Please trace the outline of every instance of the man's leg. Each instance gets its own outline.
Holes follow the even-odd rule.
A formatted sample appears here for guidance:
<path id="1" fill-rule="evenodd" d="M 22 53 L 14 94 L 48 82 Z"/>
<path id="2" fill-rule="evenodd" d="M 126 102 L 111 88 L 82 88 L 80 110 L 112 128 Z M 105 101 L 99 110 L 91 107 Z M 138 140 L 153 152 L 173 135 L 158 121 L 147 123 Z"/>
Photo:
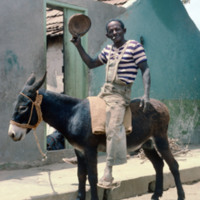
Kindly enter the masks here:
<path id="1" fill-rule="evenodd" d="M 127 159 L 126 158 L 127 153 L 126 142 L 126 136 L 125 129 L 123 123 L 124 115 L 125 111 L 125 107 L 115 103 L 116 104 L 112 104 L 112 106 L 108 106 L 108 112 L 107 110 L 108 116 L 107 120 L 108 124 L 106 125 L 107 145 L 107 150 L 106 148 L 107 154 L 107 164 L 108 166 L 112 166 L 116 164 L 122 164 L 126 163 Z"/>
<path id="2" fill-rule="evenodd" d="M 115 164 L 122 164 L 126 163 L 127 159 L 126 158 L 127 153 L 126 142 L 126 136 L 125 129 L 123 123 L 124 116 L 125 112 L 125 106 L 120 104 L 116 101 L 109 100 L 109 102 L 107 102 L 106 113 L 106 125 L 107 145 L 107 153 L 106 166 L 105 168 L 103 177 L 100 179 L 99 183 L 103 185 L 112 184 L 113 177 L 112 176 L 112 166 Z"/>

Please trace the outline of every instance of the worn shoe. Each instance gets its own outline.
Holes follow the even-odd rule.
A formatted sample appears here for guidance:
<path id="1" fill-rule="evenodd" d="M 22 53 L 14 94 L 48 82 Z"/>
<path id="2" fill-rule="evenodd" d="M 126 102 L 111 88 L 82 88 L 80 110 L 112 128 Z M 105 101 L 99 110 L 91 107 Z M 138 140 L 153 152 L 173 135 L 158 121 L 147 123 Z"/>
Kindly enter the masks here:
<path id="1" fill-rule="evenodd" d="M 63 158 L 62 160 L 66 163 L 76 165 L 77 163 L 77 157 L 73 157 L 71 158 Z"/>

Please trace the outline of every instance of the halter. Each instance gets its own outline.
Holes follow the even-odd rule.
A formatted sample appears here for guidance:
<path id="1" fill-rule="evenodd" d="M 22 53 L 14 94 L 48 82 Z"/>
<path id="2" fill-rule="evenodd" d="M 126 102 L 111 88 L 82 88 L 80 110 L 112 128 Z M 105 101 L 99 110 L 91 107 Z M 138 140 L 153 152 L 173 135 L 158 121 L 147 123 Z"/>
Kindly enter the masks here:
<path id="1" fill-rule="evenodd" d="M 36 98 L 34 102 L 30 97 L 29 97 L 23 93 L 21 91 L 20 94 L 29 99 L 32 103 L 31 110 L 28 122 L 27 124 L 22 124 L 17 122 L 13 120 L 10 120 L 10 123 L 19 127 L 22 128 L 36 129 L 42 120 L 43 120 L 42 115 L 41 109 L 40 104 L 41 106 L 43 96 L 38 94 L 38 90 L 36 93 Z M 34 125 L 31 125 L 30 122 L 32 118 L 33 110 L 34 106 L 35 107 L 38 118 L 38 122 Z"/>
<path id="2" fill-rule="evenodd" d="M 41 106 L 42 101 L 43 97 L 43 96 L 38 94 L 38 90 L 36 93 L 36 98 L 34 102 L 30 97 L 29 97 L 23 93 L 21 91 L 20 94 L 29 99 L 32 103 L 31 110 L 28 122 L 27 124 L 22 124 L 17 122 L 13 120 L 10 120 L 10 124 L 16 125 L 17 126 L 21 128 L 25 128 L 34 129 L 33 134 L 34 132 L 34 136 L 37 144 L 38 149 L 43 157 L 42 161 L 45 161 L 47 159 L 47 155 L 43 153 L 43 152 L 40 145 L 38 138 L 36 134 L 36 129 L 40 123 L 43 119 L 42 117 Z M 35 107 L 38 119 L 37 123 L 35 125 L 31 125 L 30 122 L 32 118 L 33 110 L 34 106 Z"/>

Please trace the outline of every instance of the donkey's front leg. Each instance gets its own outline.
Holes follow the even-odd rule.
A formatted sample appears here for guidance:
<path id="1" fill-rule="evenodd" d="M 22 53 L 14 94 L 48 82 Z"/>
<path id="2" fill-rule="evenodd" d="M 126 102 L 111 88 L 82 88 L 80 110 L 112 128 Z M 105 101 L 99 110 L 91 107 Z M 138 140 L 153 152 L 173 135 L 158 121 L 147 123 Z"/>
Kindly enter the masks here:
<path id="1" fill-rule="evenodd" d="M 77 172 L 79 184 L 78 189 L 78 194 L 76 200 L 85 200 L 86 194 L 86 188 L 85 190 L 86 185 L 87 169 L 85 156 L 82 153 L 77 150 L 75 150 L 75 152 L 77 157 L 78 163 L 78 167 Z"/>
<path id="2" fill-rule="evenodd" d="M 98 178 L 97 165 L 97 149 L 95 148 L 88 148 L 85 152 L 86 159 L 88 172 L 88 179 L 90 184 L 91 192 L 91 200 L 99 200 L 98 196 L 97 187 Z"/>

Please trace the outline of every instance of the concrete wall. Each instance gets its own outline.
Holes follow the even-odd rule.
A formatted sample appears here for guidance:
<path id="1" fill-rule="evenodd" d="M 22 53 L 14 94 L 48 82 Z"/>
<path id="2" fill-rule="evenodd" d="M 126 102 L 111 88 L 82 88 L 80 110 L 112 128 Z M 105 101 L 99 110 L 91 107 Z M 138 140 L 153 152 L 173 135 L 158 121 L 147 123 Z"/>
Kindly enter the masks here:
<path id="1" fill-rule="evenodd" d="M 128 20 L 127 27 L 131 27 L 127 33 L 127 37 L 131 37 L 133 36 L 138 40 L 140 36 L 144 36 L 144 47 L 147 53 L 151 70 L 152 80 L 151 97 L 162 100 L 164 99 L 169 109 L 171 118 L 169 130 L 169 136 L 177 138 L 184 143 L 200 143 L 200 80 L 200 61 L 199 57 L 200 53 L 200 33 L 188 15 L 180 0 L 161 1 L 149 0 L 151 1 L 144 0 L 138 1 L 131 7 L 127 10 L 130 14 L 129 18 L 123 16 L 124 21 Z M 141 79 L 138 79 L 134 87 L 135 92 L 134 96 L 141 96 L 143 91 Z M 131 15 L 133 9 L 135 12 Z"/>
<path id="2" fill-rule="evenodd" d="M 46 59 L 46 67 L 48 72 L 47 75 L 47 90 L 49 90 L 60 93 L 63 92 L 64 88 L 63 83 L 63 79 L 64 77 L 62 72 L 63 60 L 63 52 L 62 54 L 63 46 L 63 41 L 62 36 L 59 36 L 48 40 L 47 54 Z"/>
<path id="3" fill-rule="evenodd" d="M 11 0 L 1 0 L 0 3 L 0 73 L 0 163 L 1 167 L 4 165 L 14 165 L 10 163 L 19 163 L 28 162 L 30 163 L 40 158 L 34 138 L 31 133 L 27 136 L 26 140 L 21 142 L 15 143 L 7 135 L 9 123 L 13 110 L 13 106 L 17 96 L 19 93 L 23 85 L 33 70 L 40 78 L 45 70 L 45 50 L 44 27 L 44 17 L 43 0 L 31 1 L 33 0 L 19 0 L 15 2 Z M 39 138 L 42 143 L 44 141 L 43 134 L 40 134 Z M 38 130 L 38 133 L 43 132 L 42 124 Z"/>
<path id="4" fill-rule="evenodd" d="M 127 9 L 130 14 L 129 17 L 124 16 L 123 19 L 128 23 L 126 23 L 128 30 L 127 37 L 135 37 L 138 41 L 140 36 L 144 36 L 144 47 L 148 56 L 152 74 L 152 85 L 151 94 L 154 98 L 165 99 L 200 99 L 200 94 L 199 90 L 200 82 L 198 81 L 200 78 L 200 68 L 198 67 L 200 64 L 199 56 L 200 50 L 199 46 L 200 44 L 200 33 L 188 15 L 183 5 L 179 0 L 161 1 L 149 0 L 151 1 L 143 0 L 137 2 L 131 7 Z M 137 95 L 142 94 L 138 92 Z"/>
<path id="5" fill-rule="evenodd" d="M 61 93 L 64 91 L 64 85 L 63 81 L 64 77 L 62 70 L 63 62 L 63 52 L 62 54 L 63 48 L 63 36 L 59 36 L 49 39 L 47 39 L 47 43 L 46 62 L 46 69 L 48 73 L 47 72 L 46 85 L 46 89 L 54 92 Z M 55 130 L 55 129 L 47 124 L 46 125 L 46 135 L 48 135 L 52 134 Z"/>

